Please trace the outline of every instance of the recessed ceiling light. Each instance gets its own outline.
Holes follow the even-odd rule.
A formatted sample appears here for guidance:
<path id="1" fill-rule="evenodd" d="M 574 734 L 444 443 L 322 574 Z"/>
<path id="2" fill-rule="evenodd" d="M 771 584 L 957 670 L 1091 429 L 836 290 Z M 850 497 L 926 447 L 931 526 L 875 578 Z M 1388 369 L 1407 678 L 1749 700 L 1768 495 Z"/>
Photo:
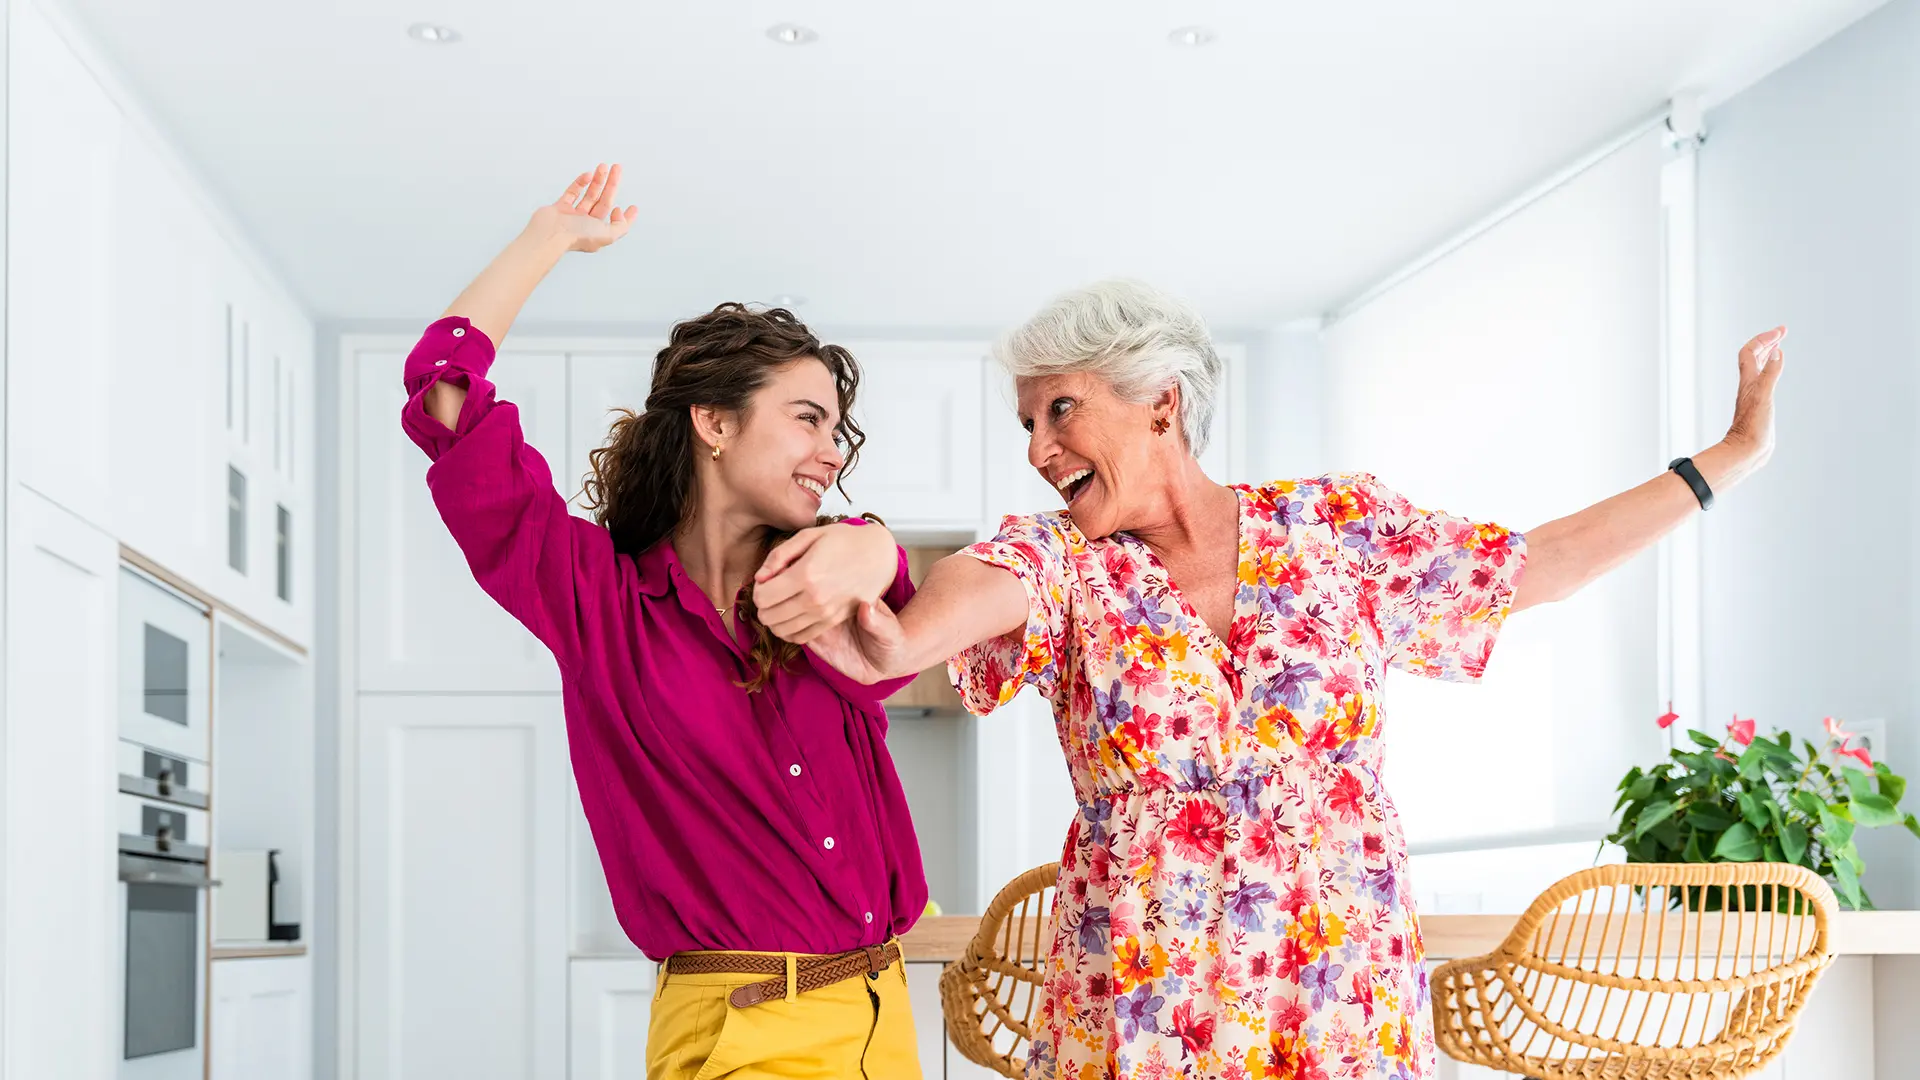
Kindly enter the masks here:
<path id="1" fill-rule="evenodd" d="M 1207 28 L 1198 26 L 1189 26 L 1173 30 L 1169 35 L 1169 40 L 1174 44 L 1187 47 L 1199 47 L 1211 43 L 1215 38 L 1215 34 Z"/>
<path id="2" fill-rule="evenodd" d="M 817 40 L 818 36 L 812 29 L 795 24 L 783 23 L 770 27 L 766 32 L 768 37 L 777 42 L 788 45 L 802 45 L 811 43 Z"/>
<path id="3" fill-rule="evenodd" d="M 408 28 L 408 35 L 417 41 L 434 44 L 451 44 L 460 40 L 460 34 L 451 28 L 435 24 L 415 23 Z"/>
<path id="4" fill-rule="evenodd" d="M 806 303 L 806 297 L 792 294 L 781 294 L 772 297 L 771 302 L 774 307 L 785 308 L 790 310 Z"/>

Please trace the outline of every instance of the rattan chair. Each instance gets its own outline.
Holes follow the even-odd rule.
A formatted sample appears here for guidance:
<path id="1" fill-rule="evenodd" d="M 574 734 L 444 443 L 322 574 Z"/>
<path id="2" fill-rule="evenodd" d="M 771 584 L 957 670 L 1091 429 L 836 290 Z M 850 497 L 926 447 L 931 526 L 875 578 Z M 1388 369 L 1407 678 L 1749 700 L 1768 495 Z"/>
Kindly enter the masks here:
<path id="1" fill-rule="evenodd" d="M 1436 1042 L 1452 1058 L 1541 1080 L 1713 1080 L 1751 1075 L 1781 1053 L 1817 979 L 1832 961 L 1828 927 L 1837 904 L 1825 880 L 1802 867 L 1772 863 L 1634 864 L 1597 867 L 1568 876 L 1540 896 L 1492 954 L 1444 963 L 1431 974 Z"/>
<path id="2" fill-rule="evenodd" d="M 940 993 L 949 1040 L 967 1059 L 1012 1078 L 1023 1077 L 1027 1047 L 1032 1035 L 1032 1021 L 1038 1005 L 1051 929 L 1052 895 L 1061 867 L 1057 862 L 1030 869 L 1007 884 L 991 902 L 961 960 L 948 966 L 940 979 Z"/>

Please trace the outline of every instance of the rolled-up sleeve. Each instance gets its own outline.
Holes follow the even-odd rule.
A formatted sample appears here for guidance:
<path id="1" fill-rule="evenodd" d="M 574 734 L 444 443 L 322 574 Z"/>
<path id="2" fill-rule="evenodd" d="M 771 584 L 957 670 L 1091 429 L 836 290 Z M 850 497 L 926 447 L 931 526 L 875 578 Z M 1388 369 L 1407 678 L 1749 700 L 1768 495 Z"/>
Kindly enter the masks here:
<path id="1" fill-rule="evenodd" d="M 484 378 L 494 359 L 494 344 L 464 318 L 448 316 L 431 325 L 407 358 L 403 376 L 409 397 L 401 416 L 403 429 L 433 462 L 425 476 L 433 501 L 481 588 L 541 640 L 566 670 L 573 670 L 598 607 L 608 602 L 615 559 L 610 535 L 598 524 L 573 516 L 554 487 L 548 463 L 524 438 L 516 405 L 495 400 L 494 386 Z M 468 395 L 452 429 L 427 413 L 423 402 L 430 388 L 443 379 L 465 387 Z"/>

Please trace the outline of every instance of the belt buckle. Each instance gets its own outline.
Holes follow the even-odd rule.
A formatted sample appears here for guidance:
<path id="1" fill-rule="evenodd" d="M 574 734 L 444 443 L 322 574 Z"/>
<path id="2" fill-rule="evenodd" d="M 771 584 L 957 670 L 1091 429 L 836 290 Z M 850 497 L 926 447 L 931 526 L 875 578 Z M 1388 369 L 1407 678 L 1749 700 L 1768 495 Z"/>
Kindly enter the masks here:
<path id="1" fill-rule="evenodd" d="M 876 976 L 885 971 L 888 965 L 885 958 L 886 950 L 884 945 L 869 945 L 862 950 L 867 954 L 870 975 Z"/>

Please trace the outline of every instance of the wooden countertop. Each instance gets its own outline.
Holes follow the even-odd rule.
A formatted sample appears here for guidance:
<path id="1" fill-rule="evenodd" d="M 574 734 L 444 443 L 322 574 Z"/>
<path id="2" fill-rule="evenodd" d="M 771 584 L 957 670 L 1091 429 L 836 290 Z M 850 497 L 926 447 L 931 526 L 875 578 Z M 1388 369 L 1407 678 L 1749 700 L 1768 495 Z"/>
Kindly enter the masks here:
<path id="1" fill-rule="evenodd" d="M 1920 910 L 1839 912 L 1830 930 L 1837 955 L 1920 955 Z M 1496 948 L 1519 918 L 1518 914 L 1432 915 L 1419 919 L 1429 959 L 1440 960 L 1484 954 Z M 901 941 L 908 962 L 951 962 L 959 959 L 978 927 L 980 917 L 959 915 L 922 918 Z M 1025 934 L 1045 934 L 1046 928 L 1030 918 L 1020 931 Z M 1716 929 L 1709 915 L 1708 940 L 1717 940 Z"/>

